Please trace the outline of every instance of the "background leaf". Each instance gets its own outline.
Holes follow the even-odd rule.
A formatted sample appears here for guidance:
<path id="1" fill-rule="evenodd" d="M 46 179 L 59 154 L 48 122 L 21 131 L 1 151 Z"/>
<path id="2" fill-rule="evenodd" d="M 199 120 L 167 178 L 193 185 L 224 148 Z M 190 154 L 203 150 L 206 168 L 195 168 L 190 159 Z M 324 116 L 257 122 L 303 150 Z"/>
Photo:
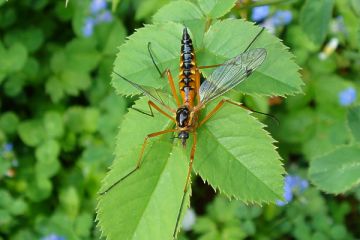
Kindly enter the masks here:
<path id="1" fill-rule="evenodd" d="M 213 18 L 219 18 L 226 14 L 227 13 L 235 6 L 236 0 L 198 0 L 198 3 L 201 9 L 208 17 Z"/>
<path id="2" fill-rule="evenodd" d="M 306 1 L 301 10 L 300 17 L 300 25 L 304 31 L 312 41 L 318 45 L 321 45 L 325 39 L 329 29 L 329 25 L 334 4 L 334 0 L 317 0 L 319 1 L 306 0 Z"/>
<path id="3" fill-rule="evenodd" d="M 337 194 L 342 193 L 348 190 L 360 182 L 360 146 L 356 145 L 351 146 L 345 146 L 339 147 L 333 151 L 323 156 L 317 158 L 313 160 L 309 170 L 309 175 L 314 184 L 322 190 L 329 193 L 333 193 Z"/>
<path id="4" fill-rule="evenodd" d="M 355 141 L 360 142 L 360 127 L 359 129 L 360 121 L 360 106 L 355 106 L 357 107 L 351 108 L 349 110 L 347 116 L 348 123 L 353 136 L 355 140 Z"/>

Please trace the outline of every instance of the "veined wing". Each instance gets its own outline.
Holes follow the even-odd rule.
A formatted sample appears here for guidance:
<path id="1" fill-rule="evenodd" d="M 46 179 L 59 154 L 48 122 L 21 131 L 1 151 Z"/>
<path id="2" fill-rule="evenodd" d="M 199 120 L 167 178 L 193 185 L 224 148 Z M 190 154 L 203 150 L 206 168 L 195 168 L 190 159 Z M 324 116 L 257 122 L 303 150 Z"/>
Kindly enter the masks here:
<path id="1" fill-rule="evenodd" d="M 267 51 L 263 48 L 258 48 L 244 52 L 237 56 L 224 62 L 220 67 L 216 68 L 209 78 L 202 83 L 199 90 L 201 104 L 205 104 L 223 94 L 236 86 L 241 82 L 251 75 L 252 72 L 263 63 L 266 57 Z"/>
<path id="2" fill-rule="evenodd" d="M 160 96 L 155 89 L 147 89 L 147 88 L 135 83 L 132 81 L 117 73 L 118 72 L 112 72 L 127 82 L 147 96 L 152 100 L 156 102 L 161 105 L 167 109 L 172 112 L 175 112 L 175 110 L 174 110 L 166 104 L 164 102 L 161 98 Z M 158 96 L 155 96 L 156 95 Z"/>

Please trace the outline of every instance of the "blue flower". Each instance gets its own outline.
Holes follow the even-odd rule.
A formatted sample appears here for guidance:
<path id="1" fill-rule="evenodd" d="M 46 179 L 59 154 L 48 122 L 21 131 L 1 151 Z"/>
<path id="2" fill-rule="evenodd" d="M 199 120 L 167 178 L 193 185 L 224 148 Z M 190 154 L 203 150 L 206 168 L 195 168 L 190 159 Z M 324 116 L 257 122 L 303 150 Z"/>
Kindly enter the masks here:
<path id="1" fill-rule="evenodd" d="M 11 143 L 7 143 L 3 145 L 3 151 L 6 152 L 11 152 L 13 149 L 13 144 Z"/>
<path id="2" fill-rule="evenodd" d="M 274 15 L 272 17 L 272 21 L 275 26 L 281 26 L 286 25 L 290 23 L 292 19 L 292 15 L 291 11 L 283 10 L 285 11 L 280 10 L 278 11 L 276 11 Z"/>
<path id="3" fill-rule="evenodd" d="M 91 36 L 93 34 L 95 23 L 96 23 L 94 19 L 90 17 L 86 19 L 85 24 L 82 30 L 83 31 L 83 35 L 87 37 Z"/>
<path id="4" fill-rule="evenodd" d="M 347 106 L 353 103 L 356 99 L 357 94 L 356 90 L 352 87 L 350 87 L 344 90 L 339 93 L 339 101 L 340 105 L 345 106 Z"/>
<path id="5" fill-rule="evenodd" d="M 107 22 L 113 21 L 112 20 L 112 15 L 110 11 L 107 10 L 102 13 L 98 15 L 97 15 L 96 19 L 96 23 Z"/>
<path id="6" fill-rule="evenodd" d="M 40 239 L 43 240 L 66 240 L 65 237 L 60 236 L 52 233 L 52 234 L 46 236 Z"/>
<path id="7" fill-rule="evenodd" d="M 259 22 L 264 19 L 269 15 L 270 11 L 270 7 L 267 5 L 263 5 L 265 6 L 254 7 L 252 11 L 251 19 L 256 22 Z"/>
<path id="8" fill-rule="evenodd" d="M 93 13 L 94 14 L 99 12 L 107 7 L 107 3 L 106 0 L 94 0 L 91 2 L 90 9 L 91 13 Z"/>
<path id="9" fill-rule="evenodd" d="M 283 206 L 292 201 L 294 196 L 294 193 L 301 193 L 307 189 L 309 185 L 308 181 L 298 176 L 287 175 L 285 178 L 284 189 L 284 200 L 286 201 L 277 200 L 276 203 L 279 206 Z"/>

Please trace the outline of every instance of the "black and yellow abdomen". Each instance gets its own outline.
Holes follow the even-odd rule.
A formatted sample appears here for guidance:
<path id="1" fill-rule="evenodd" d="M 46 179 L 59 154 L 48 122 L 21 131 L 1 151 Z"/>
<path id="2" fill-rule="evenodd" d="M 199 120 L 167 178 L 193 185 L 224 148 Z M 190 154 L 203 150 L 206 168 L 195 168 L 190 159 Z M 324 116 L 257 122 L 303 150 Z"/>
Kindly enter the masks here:
<path id="1" fill-rule="evenodd" d="M 191 108 L 194 106 L 194 102 L 196 95 L 197 88 L 196 85 L 196 66 L 194 49 L 192 43 L 190 36 L 187 31 L 187 29 L 185 26 L 183 33 L 181 44 L 180 68 L 179 79 L 179 85 L 181 96 L 183 101 L 183 105 L 185 105 Z"/>

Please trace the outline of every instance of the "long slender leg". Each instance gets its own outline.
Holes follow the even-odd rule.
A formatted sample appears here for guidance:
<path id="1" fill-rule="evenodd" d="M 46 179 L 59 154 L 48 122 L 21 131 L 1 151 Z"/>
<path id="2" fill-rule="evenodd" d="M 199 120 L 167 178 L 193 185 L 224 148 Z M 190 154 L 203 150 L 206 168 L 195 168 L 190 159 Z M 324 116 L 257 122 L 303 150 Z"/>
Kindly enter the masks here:
<path id="1" fill-rule="evenodd" d="M 196 143 L 197 139 L 196 136 L 196 132 L 194 132 L 193 135 L 193 142 L 190 155 L 190 159 L 188 171 L 185 185 L 183 190 L 183 194 L 181 203 L 178 214 L 175 227 L 173 234 L 174 239 L 175 238 L 179 222 L 183 206 L 185 197 L 188 190 L 188 187 L 192 170 L 192 169 L 194 158 L 196 147 Z"/>
<path id="2" fill-rule="evenodd" d="M 154 117 L 153 110 L 152 112 L 152 107 L 156 109 L 159 112 L 170 119 L 171 120 L 176 123 L 176 122 L 175 118 L 174 118 L 164 111 L 158 106 L 153 102 L 150 100 L 149 99 L 148 104 L 150 110 L 150 114 L 145 112 L 141 110 L 136 108 L 132 108 L 132 109 L 149 116 Z"/>
<path id="3" fill-rule="evenodd" d="M 202 125 L 208 120 L 217 112 L 218 112 L 225 102 L 227 102 L 236 106 L 238 106 L 246 109 L 242 104 L 234 102 L 230 100 L 226 99 L 222 99 L 214 108 L 211 112 L 207 114 L 203 120 L 199 123 L 198 127 L 200 127 Z"/>
<path id="4" fill-rule="evenodd" d="M 149 54 L 151 58 L 152 62 L 157 70 L 161 78 L 162 76 L 163 78 L 163 74 L 160 69 L 156 63 L 153 55 L 154 55 L 151 49 L 151 42 L 148 42 L 148 46 L 147 44 Z"/>
<path id="5" fill-rule="evenodd" d="M 141 151 L 137 162 L 135 168 L 126 175 L 115 182 L 111 185 L 104 191 L 100 193 L 100 195 L 104 195 L 105 194 L 115 187 L 116 185 L 128 177 L 140 168 L 142 163 L 142 159 L 145 148 L 147 144 L 148 139 L 164 134 L 171 132 L 175 132 L 178 130 L 174 129 L 167 129 L 169 130 L 165 130 L 149 134 L 146 136 L 142 145 Z"/>
<path id="6" fill-rule="evenodd" d="M 195 82 L 196 90 L 197 104 L 200 104 L 200 90 L 199 92 L 200 88 L 200 73 L 198 69 L 196 69 L 195 72 Z"/>
<path id="7" fill-rule="evenodd" d="M 212 68 L 221 66 L 224 64 L 217 64 L 213 65 L 203 66 L 199 66 L 196 68 L 201 69 Z"/>
<path id="8" fill-rule="evenodd" d="M 270 117 L 279 124 L 279 120 L 274 116 L 270 114 L 264 113 L 257 111 L 251 109 L 244 106 L 240 103 L 235 102 L 228 99 L 222 99 L 214 108 L 210 113 L 206 115 L 204 119 L 199 123 L 198 127 L 199 127 L 205 123 L 208 120 L 217 112 L 218 112 L 223 105 L 226 102 L 234 105 L 245 109 L 256 113 L 265 115 L 269 117 Z"/>
<path id="9" fill-rule="evenodd" d="M 176 102 L 178 107 L 180 107 L 181 104 L 178 96 L 176 92 L 174 81 L 170 70 L 168 69 L 165 70 L 165 71 L 168 79 L 172 94 Z"/>

